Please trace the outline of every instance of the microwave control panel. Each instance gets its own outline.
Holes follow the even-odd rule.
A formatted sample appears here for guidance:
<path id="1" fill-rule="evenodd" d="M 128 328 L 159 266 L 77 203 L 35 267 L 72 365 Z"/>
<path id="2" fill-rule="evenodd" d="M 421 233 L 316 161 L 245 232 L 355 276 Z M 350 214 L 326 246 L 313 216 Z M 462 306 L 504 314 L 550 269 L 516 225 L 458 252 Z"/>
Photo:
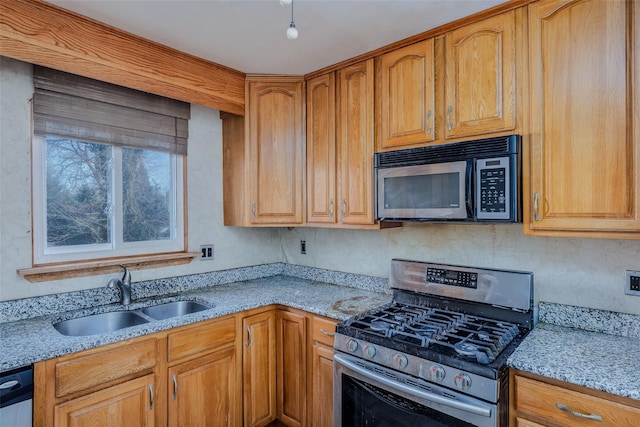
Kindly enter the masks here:
<path id="1" fill-rule="evenodd" d="M 477 175 L 476 202 L 478 219 L 510 219 L 510 209 L 509 211 L 510 200 L 509 157 L 501 157 L 503 158 L 483 159 L 478 160 L 476 165 Z"/>

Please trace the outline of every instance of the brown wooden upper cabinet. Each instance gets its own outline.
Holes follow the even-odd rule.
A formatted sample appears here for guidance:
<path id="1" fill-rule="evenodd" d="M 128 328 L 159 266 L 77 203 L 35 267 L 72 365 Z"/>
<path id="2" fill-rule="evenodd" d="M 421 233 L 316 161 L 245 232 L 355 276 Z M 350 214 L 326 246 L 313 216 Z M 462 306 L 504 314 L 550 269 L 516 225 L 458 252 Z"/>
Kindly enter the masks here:
<path id="1" fill-rule="evenodd" d="M 445 133 L 447 139 L 487 134 L 514 129 L 516 124 L 515 106 L 516 86 L 516 37 L 515 12 L 511 11 L 455 30 L 445 35 L 445 61 L 446 65 L 445 84 Z"/>
<path id="2" fill-rule="evenodd" d="M 265 225 L 291 226 L 304 224 L 305 156 L 304 117 L 305 94 L 303 78 L 295 76 L 248 76 L 246 94 L 247 114 L 245 118 L 238 116 L 223 116 L 224 183 L 224 225 L 260 226 Z"/>
<path id="3" fill-rule="evenodd" d="M 377 129 L 378 141 L 376 150 L 381 151 L 437 143 L 451 142 L 456 139 L 467 139 L 471 137 L 512 132 L 516 129 L 516 75 L 518 58 L 516 48 L 521 41 L 516 32 L 516 15 L 522 11 L 512 11 L 464 26 L 437 37 L 398 49 L 383 55 L 379 59 Z"/>
<path id="4" fill-rule="evenodd" d="M 374 216 L 374 188 L 373 165 L 374 143 L 374 73 L 373 58 L 327 74 L 307 80 L 307 215 L 306 224 L 312 226 L 352 228 L 378 228 L 388 226 L 376 222 Z"/>
<path id="5" fill-rule="evenodd" d="M 394 51 L 381 56 L 380 61 L 379 86 L 380 92 L 379 135 L 379 148 L 383 150 L 396 147 L 435 141 L 435 95 L 434 39 L 430 39 Z"/>
<path id="6" fill-rule="evenodd" d="M 531 159 L 525 166 L 525 177 L 530 176 L 530 185 L 525 187 L 525 234 L 631 238 L 639 238 L 640 228 L 640 54 L 638 50 L 640 4 L 636 1 L 599 1 L 543 0 L 529 5 Z"/>
<path id="7" fill-rule="evenodd" d="M 334 72 L 316 77 L 307 81 L 307 131 L 306 135 L 307 151 L 307 223 L 328 224 L 334 224 L 338 221 L 337 208 L 338 195 L 337 191 L 336 130 L 336 93 L 335 74 Z"/>

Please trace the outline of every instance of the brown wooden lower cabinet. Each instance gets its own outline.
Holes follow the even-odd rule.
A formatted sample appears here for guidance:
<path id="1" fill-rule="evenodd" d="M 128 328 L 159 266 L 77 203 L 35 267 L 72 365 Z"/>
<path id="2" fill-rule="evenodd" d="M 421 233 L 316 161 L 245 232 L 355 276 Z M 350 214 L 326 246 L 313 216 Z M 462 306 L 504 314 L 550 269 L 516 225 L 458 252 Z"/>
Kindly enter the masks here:
<path id="1" fill-rule="evenodd" d="M 333 336 L 337 321 L 286 307 L 271 306 L 169 330 L 36 363 L 34 367 L 34 427 L 167 427 L 265 426 L 274 422 L 288 426 L 331 427 L 333 422 Z"/>
<path id="2" fill-rule="evenodd" d="M 265 311 L 255 311 L 245 314 L 241 321 L 243 336 L 242 342 L 243 352 L 243 397 L 244 427 L 260 427 L 268 424 L 276 419 L 276 341 L 275 312 L 272 308 Z"/>
<path id="3" fill-rule="evenodd" d="M 238 426 L 241 419 L 241 367 L 236 353 L 239 344 L 235 316 L 227 316 L 134 339 L 104 346 L 36 363 L 34 367 L 34 427 L 123 427 L 186 426 L 193 427 Z"/>
<path id="4" fill-rule="evenodd" d="M 320 316 L 314 315 L 311 320 L 311 351 L 310 366 L 309 370 L 311 374 L 308 399 L 309 405 L 309 410 L 308 425 L 315 427 L 329 427 L 333 426 L 333 350 L 334 338 L 337 321 Z"/>
<path id="5" fill-rule="evenodd" d="M 97 391 L 75 399 L 54 406 L 54 426 L 86 427 L 103 426 L 154 427 L 155 408 L 153 402 L 154 386 L 155 382 L 153 373 L 116 385 L 104 390 Z"/>
<path id="6" fill-rule="evenodd" d="M 303 312 L 279 309 L 277 313 L 277 418 L 286 425 L 292 427 L 305 426 L 307 400 L 306 396 L 307 360 L 307 335 L 306 331 L 307 315 Z"/>
<path id="7" fill-rule="evenodd" d="M 640 419 L 640 402 L 615 396 L 602 392 L 527 373 L 512 370 L 510 387 L 511 399 L 510 417 L 512 427 L 587 427 L 591 426 L 606 427 L 638 427 Z"/>

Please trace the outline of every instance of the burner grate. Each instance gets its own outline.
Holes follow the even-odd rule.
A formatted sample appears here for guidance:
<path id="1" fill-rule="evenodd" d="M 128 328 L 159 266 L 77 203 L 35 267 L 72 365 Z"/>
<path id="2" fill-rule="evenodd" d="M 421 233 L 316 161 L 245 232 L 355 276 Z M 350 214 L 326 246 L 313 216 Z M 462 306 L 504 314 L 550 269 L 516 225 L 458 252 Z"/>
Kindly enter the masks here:
<path id="1" fill-rule="evenodd" d="M 394 302 L 352 319 L 350 326 L 366 334 L 370 334 L 404 346 L 441 349 L 463 359 L 474 360 L 481 364 L 488 364 L 497 358 L 500 353 L 520 332 L 516 324 L 480 317 L 443 309 Z"/>

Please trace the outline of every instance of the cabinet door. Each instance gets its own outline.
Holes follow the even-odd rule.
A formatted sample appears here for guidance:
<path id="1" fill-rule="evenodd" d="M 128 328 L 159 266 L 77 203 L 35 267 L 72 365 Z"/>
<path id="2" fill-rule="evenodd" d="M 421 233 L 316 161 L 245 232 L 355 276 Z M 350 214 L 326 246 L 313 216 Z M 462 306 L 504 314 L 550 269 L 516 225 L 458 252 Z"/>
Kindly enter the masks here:
<path id="1" fill-rule="evenodd" d="M 276 416 L 276 347 L 275 315 L 274 311 L 270 311 L 243 318 L 243 382 L 244 426 L 263 426 L 275 420 Z"/>
<path id="2" fill-rule="evenodd" d="M 317 342 L 313 344 L 312 356 L 312 384 L 311 395 L 309 400 L 311 407 L 311 426 L 316 427 L 331 427 L 333 424 L 333 348 L 329 346 Z"/>
<path id="3" fill-rule="evenodd" d="M 529 5 L 531 130 L 530 191 L 525 208 L 529 207 L 528 233 L 637 238 L 640 230 L 640 106 L 640 63 L 637 43 L 640 38 L 638 26 L 640 5 L 635 1 L 583 1 L 549 0 Z"/>
<path id="4" fill-rule="evenodd" d="M 445 38 L 446 84 L 446 114 L 445 133 L 447 138 L 454 138 L 498 132 L 515 128 L 515 73 L 516 69 L 515 34 L 515 12 L 509 12 L 458 29 L 446 34 Z"/>
<path id="5" fill-rule="evenodd" d="M 307 81 L 307 184 L 307 222 L 314 223 L 336 223 L 336 153 L 335 120 L 336 111 L 335 98 L 335 73 L 329 73 Z"/>
<path id="6" fill-rule="evenodd" d="M 236 382 L 236 350 L 232 347 L 188 362 L 177 365 L 169 369 L 168 385 L 169 389 L 169 426 L 174 427 L 188 426 L 197 427 L 235 426 L 240 422 L 236 418 L 236 404 L 237 389 Z"/>
<path id="7" fill-rule="evenodd" d="M 374 224 L 374 196 L 373 173 L 374 133 L 373 123 L 374 113 L 374 93 L 373 58 L 344 68 L 338 71 L 340 89 L 339 90 L 338 139 L 340 172 L 339 177 L 339 192 L 340 196 L 339 207 L 340 222 L 347 224 Z"/>
<path id="8" fill-rule="evenodd" d="M 303 220 L 304 159 L 303 118 L 304 93 L 302 81 L 250 81 L 248 85 L 248 122 L 249 154 L 250 224 L 302 224 Z"/>
<path id="9" fill-rule="evenodd" d="M 435 137 L 434 124 L 435 102 L 434 69 L 434 40 L 430 39 L 386 54 L 381 57 L 380 78 L 381 103 L 380 120 L 380 135 L 379 148 L 383 150 L 389 148 L 433 141 Z"/>
<path id="10" fill-rule="evenodd" d="M 306 327 L 306 315 L 287 311 L 278 311 L 277 320 L 277 340 L 278 344 L 277 351 L 277 390 L 278 394 L 277 405 L 277 418 L 288 426 L 300 426 L 304 424 L 306 409 Z"/>
<path id="11" fill-rule="evenodd" d="M 154 375 L 150 374 L 73 400 L 57 405 L 54 409 L 55 427 L 93 427 L 97 426 L 104 427 L 152 427 L 154 423 Z"/>

